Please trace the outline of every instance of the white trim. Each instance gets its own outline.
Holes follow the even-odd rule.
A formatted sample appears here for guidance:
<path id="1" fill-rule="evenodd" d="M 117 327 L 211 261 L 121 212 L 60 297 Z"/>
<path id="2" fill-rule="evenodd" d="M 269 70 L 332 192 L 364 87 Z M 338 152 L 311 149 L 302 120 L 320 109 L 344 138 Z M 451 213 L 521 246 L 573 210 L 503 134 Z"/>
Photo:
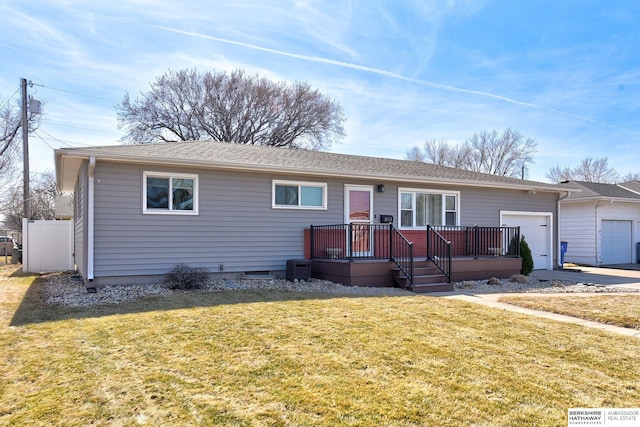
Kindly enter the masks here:
<path id="1" fill-rule="evenodd" d="M 350 221 L 349 216 L 349 199 L 347 196 L 348 190 L 365 191 L 369 191 L 371 196 L 370 201 L 369 224 L 373 223 L 373 200 L 374 190 L 373 186 L 365 185 L 358 185 L 344 184 L 344 219 L 345 223 L 355 222 L 364 223 L 366 221 Z"/>
<path id="2" fill-rule="evenodd" d="M 344 184 L 344 220 L 346 224 L 373 224 L 373 210 L 374 188 L 372 185 L 366 185 Z M 349 215 L 350 208 L 348 192 L 352 190 L 357 191 L 366 191 L 370 193 L 369 202 L 369 220 L 350 220 Z M 372 232 L 369 231 L 369 252 L 354 252 L 355 255 L 362 256 L 370 256 L 373 252 L 374 237 Z M 352 243 L 348 241 L 348 230 L 347 232 L 347 242 L 350 252 Z"/>
<path id="3" fill-rule="evenodd" d="M 193 216 L 199 214 L 199 177 L 197 174 L 193 174 L 166 172 L 149 171 L 143 171 L 142 182 L 142 214 L 165 215 L 188 215 Z M 194 183 L 193 186 L 193 210 L 165 209 L 156 209 L 147 207 L 147 178 L 150 177 L 165 178 L 169 179 L 170 187 L 172 178 L 183 179 L 192 179 Z M 169 198 L 169 206 L 171 206 L 172 202 Z"/>
<path id="4" fill-rule="evenodd" d="M 316 182 L 287 180 L 273 179 L 271 187 L 271 199 L 272 203 L 271 207 L 274 209 L 283 209 L 306 210 L 328 210 L 327 203 L 328 198 L 327 194 L 328 190 L 328 185 L 324 182 Z M 294 186 L 298 186 L 298 206 L 290 205 L 276 205 L 276 185 Z M 304 206 L 300 205 L 302 199 L 301 194 L 300 187 L 319 187 L 322 191 L 322 206 Z"/>
<path id="5" fill-rule="evenodd" d="M 555 254 L 557 260 L 560 260 L 560 241 L 557 242 L 557 251 L 553 250 L 554 237 L 553 220 L 553 212 L 518 211 L 504 211 L 500 210 L 500 225 L 505 226 L 503 219 L 505 215 L 510 216 L 541 216 L 547 218 L 547 253 L 552 255 L 548 257 L 547 262 L 546 270 L 553 270 L 554 263 L 553 259 Z"/>
<path id="6" fill-rule="evenodd" d="M 89 281 L 93 281 L 94 277 L 94 216 L 95 211 L 94 204 L 95 180 L 94 176 L 96 160 L 95 156 L 91 156 L 89 160 L 88 171 L 87 204 L 88 204 L 87 221 L 87 275 L 86 279 Z"/>
<path id="7" fill-rule="evenodd" d="M 461 200 L 460 191 L 451 191 L 447 190 L 403 187 L 399 187 L 397 197 L 397 216 L 398 218 L 397 223 L 399 229 L 408 230 L 419 230 L 426 229 L 426 226 L 402 226 L 401 222 L 402 218 L 401 214 L 402 210 L 402 192 L 407 193 L 436 194 L 444 196 L 456 196 L 456 202 L 456 225 L 460 224 L 460 213 Z M 443 219 L 446 223 L 446 197 L 443 197 L 442 202 L 442 209 Z M 412 223 L 416 224 L 416 210 L 414 205 L 412 208 L 413 214 Z M 412 198 L 415 204 L 415 197 Z"/>

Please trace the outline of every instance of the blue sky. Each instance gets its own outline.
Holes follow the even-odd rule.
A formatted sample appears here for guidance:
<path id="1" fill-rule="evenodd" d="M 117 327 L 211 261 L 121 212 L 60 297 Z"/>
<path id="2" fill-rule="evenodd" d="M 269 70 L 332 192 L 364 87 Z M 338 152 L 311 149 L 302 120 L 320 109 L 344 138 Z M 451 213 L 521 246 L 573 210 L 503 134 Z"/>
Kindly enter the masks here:
<path id="1" fill-rule="evenodd" d="M 407 149 L 434 138 L 460 143 L 476 132 L 512 127 L 539 143 L 529 178 L 544 181 L 546 172 L 555 165 L 576 166 L 584 157 L 605 157 L 621 174 L 640 172 L 640 3 L 636 0 L 597 1 L 583 0 L 416 1 L 262 0 L 164 2 L 151 0 L 97 2 L 69 0 L 42 1 L 6 0 L 0 4 L 0 95 L 3 103 L 16 98 L 21 76 L 35 83 L 28 93 L 45 103 L 41 128 L 30 137 L 31 169 L 40 172 L 53 169 L 53 148 L 119 144 L 115 106 L 127 92 L 134 98 L 167 69 L 230 70 L 240 68 L 278 80 L 304 81 L 341 103 L 346 115 L 346 137 L 330 149 L 334 152 L 404 159 Z"/>

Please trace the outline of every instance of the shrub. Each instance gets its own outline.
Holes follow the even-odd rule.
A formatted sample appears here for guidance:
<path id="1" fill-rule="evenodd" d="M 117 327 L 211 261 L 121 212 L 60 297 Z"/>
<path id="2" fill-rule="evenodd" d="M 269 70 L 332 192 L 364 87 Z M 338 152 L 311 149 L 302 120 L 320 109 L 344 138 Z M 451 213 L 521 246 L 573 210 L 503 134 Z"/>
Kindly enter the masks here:
<path id="1" fill-rule="evenodd" d="M 184 290 L 195 289 L 199 289 L 203 288 L 208 279 L 208 270 L 203 267 L 191 267 L 183 263 L 180 263 L 173 267 L 167 274 L 165 282 L 172 289 Z"/>
<path id="2" fill-rule="evenodd" d="M 528 280 L 526 276 L 522 274 L 515 274 L 510 277 L 510 282 L 513 282 L 523 284 L 528 282 Z"/>
<path id="3" fill-rule="evenodd" d="M 500 279 L 499 279 L 495 277 L 491 277 L 491 278 L 487 280 L 487 284 L 490 285 L 500 285 L 501 283 Z"/>
<path id="4" fill-rule="evenodd" d="M 527 277 L 533 270 L 534 265 L 531 251 L 525 239 L 524 234 L 521 239 L 520 246 L 520 255 L 522 259 L 522 268 L 521 273 Z"/>

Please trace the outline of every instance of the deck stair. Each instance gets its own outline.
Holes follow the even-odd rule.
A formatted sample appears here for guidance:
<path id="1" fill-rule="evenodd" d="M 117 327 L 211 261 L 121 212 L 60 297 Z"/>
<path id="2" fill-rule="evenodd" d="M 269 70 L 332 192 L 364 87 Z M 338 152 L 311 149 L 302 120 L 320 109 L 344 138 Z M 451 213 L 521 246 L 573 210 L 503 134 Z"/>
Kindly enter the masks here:
<path id="1" fill-rule="evenodd" d="M 434 263 L 428 260 L 414 260 L 413 266 L 414 278 L 412 285 L 409 279 L 399 268 L 394 267 L 392 271 L 394 280 L 400 288 L 411 291 L 415 293 L 444 292 L 454 290 L 453 283 L 448 282 L 447 277 L 436 267 Z"/>

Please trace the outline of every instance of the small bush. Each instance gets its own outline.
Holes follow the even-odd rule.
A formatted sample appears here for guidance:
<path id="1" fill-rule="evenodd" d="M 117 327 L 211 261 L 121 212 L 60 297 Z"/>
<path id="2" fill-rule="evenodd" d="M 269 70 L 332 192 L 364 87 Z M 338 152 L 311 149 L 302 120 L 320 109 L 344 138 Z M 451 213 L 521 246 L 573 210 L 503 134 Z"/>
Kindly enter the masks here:
<path id="1" fill-rule="evenodd" d="M 528 280 L 526 276 L 522 274 L 515 274 L 510 277 L 510 282 L 521 283 L 519 284 L 524 284 L 528 282 Z"/>
<path id="2" fill-rule="evenodd" d="M 500 285 L 501 283 L 500 279 L 499 279 L 495 277 L 491 277 L 491 278 L 487 280 L 487 284 L 490 285 Z"/>
<path id="3" fill-rule="evenodd" d="M 520 255 L 522 259 L 522 268 L 521 273 L 527 277 L 533 270 L 534 265 L 531 251 L 525 239 L 524 234 L 521 239 L 520 246 Z"/>
<path id="4" fill-rule="evenodd" d="M 208 279 L 208 270 L 203 267 L 191 267 L 183 263 L 180 263 L 173 267 L 168 273 L 164 282 L 172 289 L 182 290 L 199 289 L 204 287 Z"/>
<path id="5" fill-rule="evenodd" d="M 473 288 L 475 287 L 475 283 L 472 281 L 464 281 L 461 283 L 461 287 L 464 288 Z"/>

